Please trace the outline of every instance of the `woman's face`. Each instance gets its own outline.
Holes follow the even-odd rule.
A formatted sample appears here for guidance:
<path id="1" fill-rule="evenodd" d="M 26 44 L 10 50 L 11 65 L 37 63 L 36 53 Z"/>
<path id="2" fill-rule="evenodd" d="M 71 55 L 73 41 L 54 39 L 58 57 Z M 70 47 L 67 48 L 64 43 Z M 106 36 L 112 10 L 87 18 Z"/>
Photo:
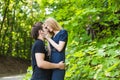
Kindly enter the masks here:
<path id="1" fill-rule="evenodd" d="M 46 35 L 48 32 L 49 32 L 47 27 L 44 23 L 43 26 L 43 30 Z"/>
<path id="2" fill-rule="evenodd" d="M 51 28 L 52 27 L 47 24 L 42 25 L 45 27 L 43 27 L 46 32 L 47 29 L 47 32 L 53 32 L 53 29 Z"/>

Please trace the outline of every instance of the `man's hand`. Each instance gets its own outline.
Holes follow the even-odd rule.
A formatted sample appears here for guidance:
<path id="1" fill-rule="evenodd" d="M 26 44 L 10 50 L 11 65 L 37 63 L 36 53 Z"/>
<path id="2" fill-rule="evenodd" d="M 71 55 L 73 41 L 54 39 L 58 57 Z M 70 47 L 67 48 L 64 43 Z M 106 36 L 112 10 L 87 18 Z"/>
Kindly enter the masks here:
<path id="1" fill-rule="evenodd" d="M 64 61 L 61 61 L 58 63 L 59 69 L 65 69 L 65 63 L 62 62 Z"/>

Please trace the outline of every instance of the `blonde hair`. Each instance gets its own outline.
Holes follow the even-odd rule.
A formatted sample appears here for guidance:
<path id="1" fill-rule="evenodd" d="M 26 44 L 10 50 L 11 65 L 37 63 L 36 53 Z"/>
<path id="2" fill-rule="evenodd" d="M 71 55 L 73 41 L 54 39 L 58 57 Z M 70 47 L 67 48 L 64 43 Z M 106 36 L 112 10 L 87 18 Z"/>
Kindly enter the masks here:
<path id="1" fill-rule="evenodd" d="M 45 20 L 45 24 L 49 25 L 52 29 L 58 31 L 62 29 L 62 28 L 54 18 L 49 18 Z"/>

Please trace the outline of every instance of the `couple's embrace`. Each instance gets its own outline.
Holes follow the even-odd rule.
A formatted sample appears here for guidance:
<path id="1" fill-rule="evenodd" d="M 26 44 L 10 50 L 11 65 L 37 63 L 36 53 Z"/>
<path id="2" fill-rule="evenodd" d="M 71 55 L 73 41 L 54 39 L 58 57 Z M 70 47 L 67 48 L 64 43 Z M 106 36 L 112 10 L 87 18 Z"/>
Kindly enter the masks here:
<path id="1" fill-rule="evenodd" d="M 44 23 L 40 22 L 35 23 L 32 28 L 31 33 L 31 35 L 35 40 L 34 44 L 33 44 L 31 52 L 32 52 L 32 64 L 33 72 L 31 80 L 64 80 L 65 72 L 65 63 L 64 65 L 65 57 L 65 49 L 67 44 L 68 36 L 67 31 L 63 29 L 62 28 L 55 19 L 51 18 L 47 18 L 49 19 L 46 19 Z M 47 40 L 48 44 L 48 48 L 46 51 L 44 40 Z"/>

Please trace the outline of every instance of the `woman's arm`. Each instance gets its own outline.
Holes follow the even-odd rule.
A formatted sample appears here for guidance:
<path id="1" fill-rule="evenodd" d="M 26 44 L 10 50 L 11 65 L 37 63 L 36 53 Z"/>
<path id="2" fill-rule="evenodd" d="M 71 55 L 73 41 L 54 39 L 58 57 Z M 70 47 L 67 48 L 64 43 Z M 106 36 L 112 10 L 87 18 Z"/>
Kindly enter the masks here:
<path id="1" fill-rule="evenodd" d="M 48 37 L 46 37 L 46 38 L 54 48 L 58 50 L 60 52 L 61 52 L 65 45 L 65 42 L 63 41 L 59 41 L 59 43 L 58 44 L 50 38 Z"/>
<path id="2" fill-rule="evenodd" d="M 59 42 L 57 43 L 53 40 L 51 39 L 49 34 L 48 33 L 45 37 L 52 46 L 60 52 L 62 51 L 66 43 L 68 38 L 68 34 L 66 30 L 62 30 L 60 33 L 59 38 Z"/>

